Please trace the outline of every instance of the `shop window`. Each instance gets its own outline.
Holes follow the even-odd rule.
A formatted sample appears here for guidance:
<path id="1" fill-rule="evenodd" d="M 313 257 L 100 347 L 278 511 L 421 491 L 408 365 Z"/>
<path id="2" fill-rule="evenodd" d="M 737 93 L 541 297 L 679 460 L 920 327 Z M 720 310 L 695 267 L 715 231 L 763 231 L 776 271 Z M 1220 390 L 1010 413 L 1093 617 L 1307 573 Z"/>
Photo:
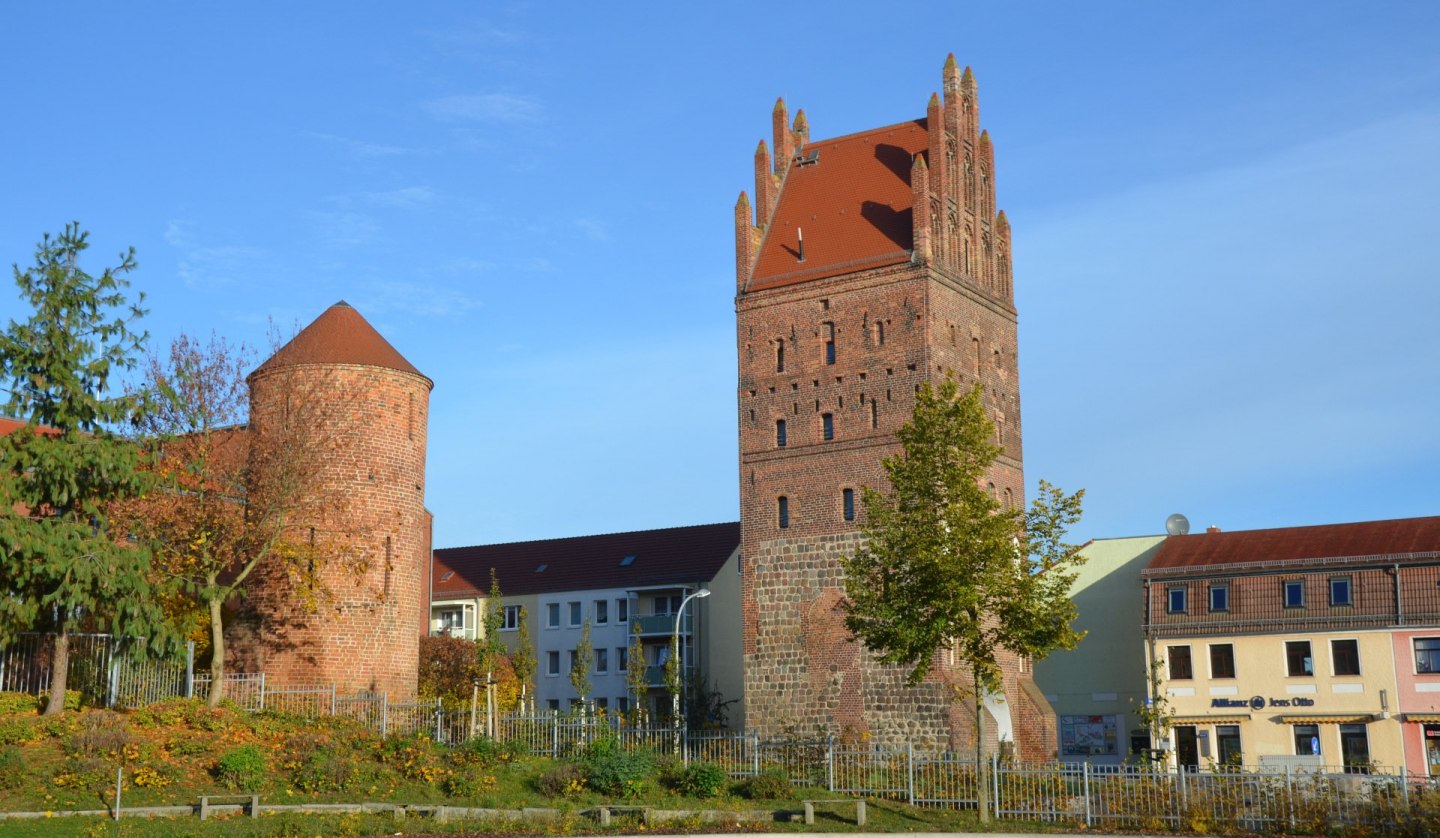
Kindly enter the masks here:
<path id="1" fill-rule="evenodd" d="M 1242 759 L 1240 729 L 1238 725 L 1220 725 L 1215 728 L 1216 745 L 1218 761 L 1221 766 L 1230 767 L 1237 767 L 1241 765 Z"/>
<path id="2" fill-rule="evenodd" d="M 1418 637 L 1413 640 L 1416 662 L 1416 673 L 1440 673 L 1440 637 L 1430 637 L 1426 638 Z"/>
<path id="3" fill-rule="evenodd" d="M 1331 640 L 1331 654 L 1333 670 L 1333 674 L 1337 676 L 1357 676 L 1361 674 L 1360 669 L 1358 650 L 1358 641 L 1354 639 Z"/>
<path id="4" fill-rule="evenodd" d="M 1227 612 L 1229 603 L 1229 593 L 1228 584 L 1212 584 L 1209 589 L 1209 610 L 1212 612 Z"/>
<path id="5" fill-rule="evenodd" d="M 1218 679 L 1231 679 L 1236 677 L 1236 673 L 1233 644 L 1214 644 L 1209 647 L 1210 659 L 1210 677 Z"/>
<path id="6" fill-rule="evenodd" d="M 1440 776 L 1440 725 L 1434 724 L 1425 724 L 1423 728 L 1423 733 L 1426 757 L 1429 773 L 1432 777 Z"/>
<path id="7" fill-rule="evenodd" d="M 1186 589 L 1182 587 L 1167 589 L 1167 612 L 1174 614 L 1182 614 L 1186 612 L 1187 608 L 1187 602 Z"/>
<path id="8" fill-rule="evenodd" d="M 1314 672 L 1310 641 L 1286 641 L 1285 648 L 1287 675 L 1294 677 L 1299 676 L 1312 676 Z"/>
<path id="9" fill-rule="evenodd" d="M 1293 725 L 1294 753 L 1298 756 L 1320 756 L 1319 733 L 1318 725 Z"/>
<path id="10" fill-rule="evenodd" d="M 1291 580 L 1285 582 L 1283 588 L 1284 606 L 1287 608 L 1302 608 L 1305 606 L 1304 583 L 1300 580 Z"/>
<path id="11" fill-rule="evenodd" d="M 1193 678 L 1193 670 L 1190 646 L 1168 646 L 1168 661 L 1169 679 L 1174 680 L 1188 680 Z"/>
<path id="12" fill-rule="evenodd" d="M 1344 577 L 1334 577 L 1329 580 L 1330 596 L 1330 605 L 1335 606 L 1349 606 L 1353 605 L 1352 577 L 1346 576 Z"/>

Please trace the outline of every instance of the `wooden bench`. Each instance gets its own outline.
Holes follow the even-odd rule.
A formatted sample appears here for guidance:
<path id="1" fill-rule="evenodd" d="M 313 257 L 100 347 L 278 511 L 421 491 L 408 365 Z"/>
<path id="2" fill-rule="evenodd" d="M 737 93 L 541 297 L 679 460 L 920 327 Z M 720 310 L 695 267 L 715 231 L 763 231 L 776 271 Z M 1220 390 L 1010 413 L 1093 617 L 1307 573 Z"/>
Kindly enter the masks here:
<path id="1" fill-rule="evenodd" d="M 624 813 L 640 815 L 641 822 L 648 825 L 650 821 L 650 807 L 634 805 L 603 805 L 595 807 L 592 811 L 598 815 L 600 826 L 610 826 L 614 814 Z"/>
<path id="2" fill-rule="evenodd" d="M 803 800 L 804 812 L 804 824 L 813 825 L 815 821 L 815 806 L 820 805 L 853 805 L 855 809 L 855 820 L 857 826 L 865 826 L 867 820 L 865 800 L 861 799 L 835 798 L 837 799 L 828 799 Z"/>
<path id="3" fill-rule="evenodd" d="M 202 821 L 207 820 L 211 813 L 212 807 L 216 805 L 232 806 L 239 805 L 251 818 L 259 818 L 259 794 L 250 795 L 206 796 L 200 796 L 199 816 Z M 216 800 L 225 801 L 217 805 Z"/>

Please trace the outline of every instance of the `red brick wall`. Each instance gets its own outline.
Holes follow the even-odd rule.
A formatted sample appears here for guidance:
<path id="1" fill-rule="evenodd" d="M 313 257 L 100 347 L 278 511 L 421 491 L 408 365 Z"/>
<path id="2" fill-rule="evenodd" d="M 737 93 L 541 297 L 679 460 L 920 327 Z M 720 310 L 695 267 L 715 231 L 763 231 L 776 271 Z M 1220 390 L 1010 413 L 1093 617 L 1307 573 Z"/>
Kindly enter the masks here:
<path id="1" fill-rule="evenodd" d="M 426 630 L 429 560 L 429 515 L 423 505 L 429 382 L 417 375 L 379 367 L 347 365 L 311 365 L 266 370 L 252 379 L 251 427 L 259 437 L 284 420 L 287 393 L 295 416 L 303 416 L 324 426 L 325 453 L 308 478 L 326 508 L 294 523 L 290 536 L 302 540 L 313 526 L 322 542 L 336 545 L 335 557 L 320 572 L 326 591 L 310 608 L 290 577 L 273 566 L 249 587 L 248 614 L 232 640 L 233 660 L 248 669 L 265 671 L 269 685 L 335 684 L 341 692 L 376 691 L 403 698 L 415 695 L 419 638 Z"/>
<path id="2" fill-rule="evenodd" d="M 946 122 L 945 141 L 932 142 L 932 154 L 946 154 L 949 161 L 933 180 L 950 194 L 932 194 L 917 185 L 918 199 L 934 206 L 929 257 L 922 251 L 913 262 L 760 291 L 745 291 L 756 235 L 744 195 L 736 207 L 738 389 L 742 539 L 742 615 L 747 723 L 770 735 L 792 730 L 866 734 L 875 740 L 962 747 L 973 741 L 971 714 L 954 696 L 970 683 L 968 673 L 941 660 L 929 682 L 908 688 L 899 669 L 877 665 L 864 649 L 845 639 L 841 558 L 857 548 L 864 516 L 859 489 L 886 486 L 881 460 L 899 450 L 893 433 L 911 417 L 917 386 L 953 375 L 963 387 L 983 383 L 986 403 L 1006 451 L 989 476 L 1001 501 L 1024 505 L 1016 320 L 1010 279 L 1008 223 L 993 213 L 993 155 L 987 138 L 976 138 L 973 83 L 962 84 L 957 70 L 947 67 L 945 115 L 931 119 L 931 130 Z M 1014 657 L 1003 659 L 1005 689 L 1022 757 L 1053 757 L 1053 713 Z M 856 521 L 842 519 L 842 490 L 855 489 Z M 779 528 L 777 498 L 789 499 L 789 527 Z M 834 416 L 834 439 L 822 440 L 822 415 Z M 835 363 L 826 364 L 825 345 L 833 325 Z M 965 234 L 972 236 L 971 269 L 963 266 Z M 776 446 L 777 419 L 786 421 L 786 446 Z M 784 370 L 777 371 L 776 346 L 784 342 Z"/>

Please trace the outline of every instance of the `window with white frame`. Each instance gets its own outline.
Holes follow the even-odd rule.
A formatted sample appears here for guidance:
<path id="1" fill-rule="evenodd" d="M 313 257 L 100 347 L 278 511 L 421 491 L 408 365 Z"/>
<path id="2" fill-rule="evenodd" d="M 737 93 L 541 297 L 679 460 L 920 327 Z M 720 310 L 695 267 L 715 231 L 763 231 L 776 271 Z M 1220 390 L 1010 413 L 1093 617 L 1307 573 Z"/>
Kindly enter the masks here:
<path id="1" fill-rule="evenodd" d="M 576 601 L 568 603 L 569 617 L 569 625 L 572 627 L 579 627 L 583 621 L 583 606 L 581 602 Z"/>
<path id="2" fill-rule="evenodd" d="M 629 599 L 625 597 L 615 599 L 616 609 L 616 621 L 622 624 L 628 623 L 628 613 Z"/>
<path id="3" fill-rule="evenodd" d="M 501 630 L 508 631 L 516 631 L 519 627 L 521 606 L 517 605 L 508 605 L 503 608 L 502 617 Z"/>
<path id="4" fill-rule="evenodd" d="M 624 647 L 616 647 L 615 652 L 616 668 L 617 672 L 623 673 L 628 671 L 628 649 Z"/>
<path id="5" fill-rule="evenodd" d="M 464 608 L 460 606 L 439 609 L 435 610 L 435 618 L 439 623 L 439 631 L 442 634 L 457 635 L 464 631 Z"/>
<path id="6" fill-rule="evenodd" d="M 594 650 L 595 660 L 595 672 L 598 674 L 607 674 L 609 670 L 609 663 L 608 656 L 610 651 L 606 648 L 597 648 Z"/>
<path id="7" fill-rule="evenodd" d="M 546 607 L 546 628 L 558 628 L 561 623 L 561 612 L 559 603 L 548 603 Z"/>
<path id="8" fill-rule="evenodd" d="M 594 601 L 595 617 L 595 623 L 598 625 L 603 625 L 608 623 L 609 607 L 609 602 L 606 598 Z"/>
<path id="9" fill-rule="evenodd" d="M 560 655 L 559 651 L 549 651 L 547 654 L 547 676 L 558 676 L 560 673 Z"/>

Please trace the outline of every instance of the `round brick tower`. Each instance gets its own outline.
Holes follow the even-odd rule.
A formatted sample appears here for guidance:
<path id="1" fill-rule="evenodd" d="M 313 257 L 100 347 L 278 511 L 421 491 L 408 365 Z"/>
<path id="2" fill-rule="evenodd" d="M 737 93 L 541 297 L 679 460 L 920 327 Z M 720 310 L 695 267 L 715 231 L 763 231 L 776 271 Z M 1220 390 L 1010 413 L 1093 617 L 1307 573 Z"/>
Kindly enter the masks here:
<path id="1" fill-rule="evenodd" d="M 425 631 L 430 547 L 430 517 L 424 505 L 428 397 L 434 383 L 403 358 L 355 309 L 342 301 L 329 308 L 250 375 L 251 468 L 258 482 L 280 475 L 302 487 L 285 531 L 292 548 L 288 562 L 273 562 L 247 586 L 246 616 L 238 622 L 233 650 L 238 670 L 263 671 L 270 686 L 334 684 L 340 693 L 385 692 L 392 698 L 413 696 L 417 686 L 419 636 Z"/>

